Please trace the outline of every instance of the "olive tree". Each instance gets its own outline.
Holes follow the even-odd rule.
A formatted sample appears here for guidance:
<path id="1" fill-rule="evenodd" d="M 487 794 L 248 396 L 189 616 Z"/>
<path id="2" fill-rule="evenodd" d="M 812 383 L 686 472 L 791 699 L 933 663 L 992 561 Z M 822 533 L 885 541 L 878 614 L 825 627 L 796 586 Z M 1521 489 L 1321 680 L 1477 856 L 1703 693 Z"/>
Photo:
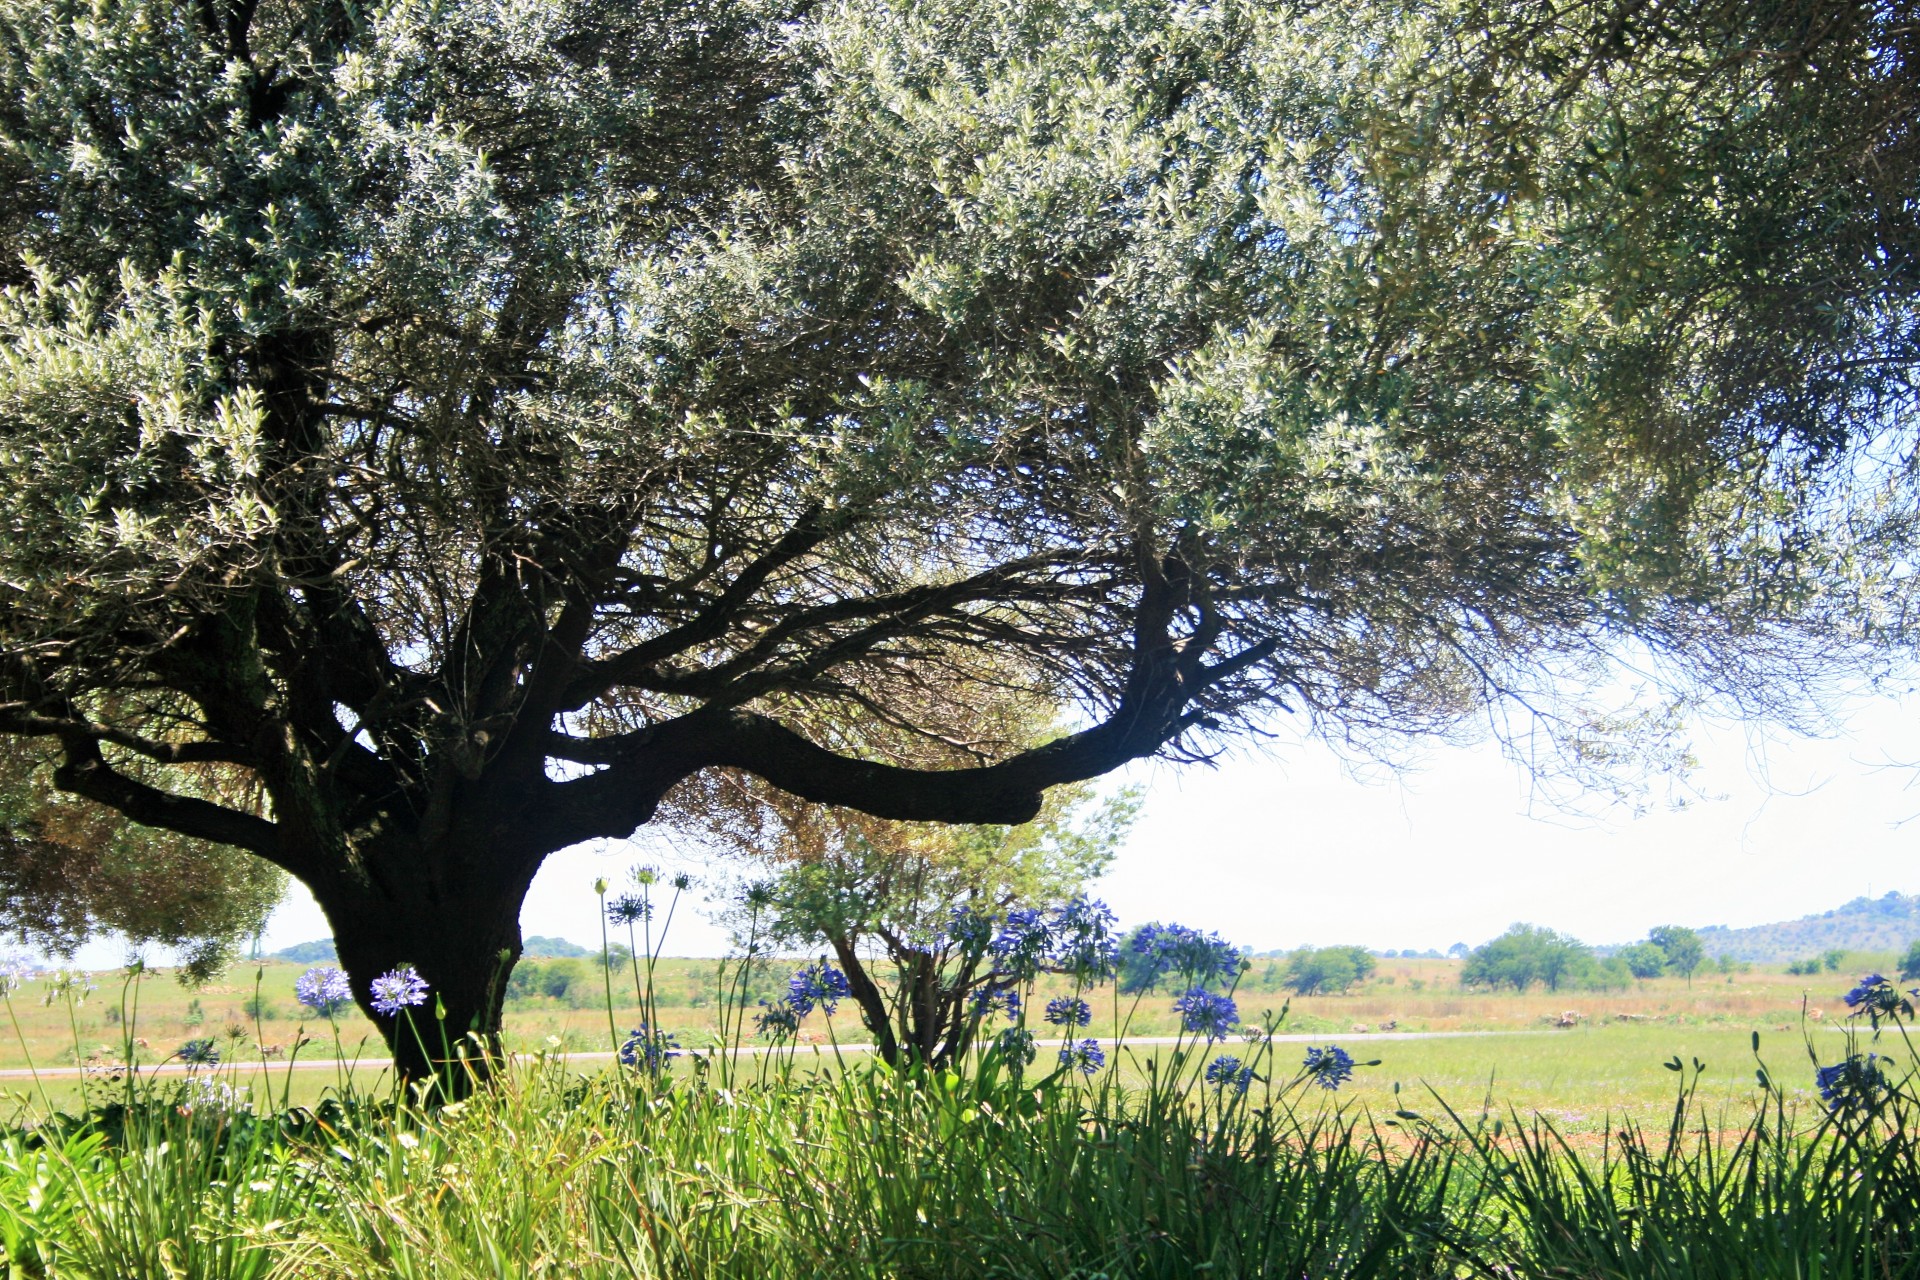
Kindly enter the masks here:
<path id="1" fill-rule="evenodd" d="M 364 1006 L 375 974 L 414 963 L 458 1029 L 495 1033 L 524 891 L 550 851 L 646 825 L 688 780 L 734 769 L 804 800 L 910 822 L 1021 824 L 1052 789 L 1154 754 L 1194 758 L 1279 715 L 1343 742 L 1454 728 L 1490 705 L 1548 707 L 1554 684 L 1623 646 L 1662 677 L 1754 695 L 1844 647 L 1828 636 L 1877 589 L 1860 542 L 1904 527 L 1861 456 L 1898 422 L 1911 313 L 1907 230 L 1847 166 L 1902 159 L 1901 117 L 1857 108 L 1908 77 L 1903 44 L 1864 19 L 1804 78 L 1700 56 L 1753 34 L 1717 19 L 1636 29 L 1593 75 L 1484 38 L 1473 6 L 1184 5 L 1165 0 L 804 5 L 772 0 L 0 0 L 0 730 L 47 745 L 55 786 L 142 825 L 252 854 L 312 889 Z M 968 743 L 933 767 L 810 729 L 855 715 L 920 728 L 929 690 L 959 682 L 1070 704 L 1075 727 L 1035 746 Z M 395 1037 L 402 1071 L 428 1070 L 414 1038 Z M 1754 282 L 1798 281 L 1794 308 Z"/>

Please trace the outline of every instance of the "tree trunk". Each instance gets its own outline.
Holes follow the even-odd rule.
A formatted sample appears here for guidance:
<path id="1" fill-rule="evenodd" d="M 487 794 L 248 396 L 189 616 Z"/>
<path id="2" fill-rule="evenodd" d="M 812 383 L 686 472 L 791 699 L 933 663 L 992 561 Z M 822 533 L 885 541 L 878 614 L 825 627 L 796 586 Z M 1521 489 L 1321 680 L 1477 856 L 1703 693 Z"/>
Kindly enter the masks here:
<path id="1" fill-rule="evenodd" d="M 340 963 L 350 979 L 355 999 L 382 1031 L 401 1079 L 412 1082 L 438 1077 L 448 1096 L 463 1097 L 497 1068 L 502 1052 L 500 1031 L 507 977 L 523 950 L 518 917 L 527 886 L 498 886 L 486 892 L 468 884 L 457 899 L 426 900 L 423 896 L 383 893 L 370 886 L 336 884 L 313 890 L 333 929 Z M 390 1016 L 372 1005 L 372 982 L 404 965 L 411 965 L 428 984 L 424 1002 Z"/>

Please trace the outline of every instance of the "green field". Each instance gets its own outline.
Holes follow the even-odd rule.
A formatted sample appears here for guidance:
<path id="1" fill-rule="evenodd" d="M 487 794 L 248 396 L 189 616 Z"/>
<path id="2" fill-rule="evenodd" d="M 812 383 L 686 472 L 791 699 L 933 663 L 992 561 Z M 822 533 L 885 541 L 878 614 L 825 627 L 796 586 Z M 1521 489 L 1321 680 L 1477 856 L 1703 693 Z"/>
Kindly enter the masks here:
<path id="1" fill-rule="evenodd" d="M 1436 1096 L 1461 1112 L 1536 1112 L 1570 1133 L 1602 1133 L 1619 1116 L 1656 1120 L 1670 1107 L 1678 1080 L 1662 1063 L 1703 1061 L 1699 1099 L 1713 1107 L 1750 1108 L 1756 1096 L 1751 1035 L 1762 1033 L 1762 1053 L 1791 1097 L 1808 1093 L 1807 1038 L 1820 1047 L 1823 1062 L 1838 1055 L 1839 1036 L 1829 1012 L 1846 980 L 1837 974 L 1811 979 L 1769 972 L 1644 982 L 1619 991 L 1493 993 L 1460 991 L 1454 961 L 1388 961 L 1374 979 L 1351 994 L 1291 1000 L 1257 961 L 1239 990 L 1242 1016 L 1250 1022 L 1285 1012 L 1280 1034 L 1309 1034 L 1381 1065 L 1362 1071 L 1338 1101 L 1384 1113 L 1399 1107 L 1433 1111 Z M 77 1100 L 76 1062 L 105 1079 L 132 1038 L 136 1064 L 160 1064 L 191 1038 L 214 1039 L 232 1080 L 299 1102 L 313 1102 L 342 1078 L 336 1069 L 285 1071 L 289 1055 L 312 1064 L 335 1057 L 335 1027 L 304 1012 L 292 993 L 304 965 L 268 962 L 242 967 L 201 988 L 184 987 L 168 973 L 97 972 L 82 1000 L 43 981 L 30 982 L 9 1001 L 17 1026 L 0 1027 L 0 1070 L 48 1069 L 43 1083 L 12 1074 L 0 1087 L 23 1101 L 43 1087 L 61 1105 Z M 509 1003 L 506 1041 L 518 1053 L 595 1054 L 613 1047 L 599 966 L 576 960 L 577 971 L 588 976 L 562 997 L 529 994 Z M 717 1035 L 718 962 L 665 958 L 654 975 L 663 1024 L 690 1050 L 708 1047 Z M 1133 1039 L 1167 1036 L 1177 1029 L 1165 995 L 1115 999 L 1107 989 L 1089 993 L 1097 1014 L 1092 1033 L 1111 1045 L 1116 1011 Z M 339 1018 L 338 1042 L 361 1087 L 380 1088 L 384 1051 L 377 1028 L 354 1009 Z M 817 1013 L 802 1026 L 800 1057 L 868 1039 L 849 1005 L 830 1022 Z M 613 973 L 614 1030 L 622 1034 L 640 1018 L 630 970 Z M 752 980 L 748 1003 L 783 988 L 786 964 L 775 964 Z M 1405 1039 L 1382 1034 L 1388 1026 L 1400 1033 L 1474 1032 L 1457 1038 Z M 571 1070 L 603 1071 L 605 1058 L 582 1057 Z M 1141 1044 L 1129 1052 L 1148 1057 L 1160 1050 Z"/>

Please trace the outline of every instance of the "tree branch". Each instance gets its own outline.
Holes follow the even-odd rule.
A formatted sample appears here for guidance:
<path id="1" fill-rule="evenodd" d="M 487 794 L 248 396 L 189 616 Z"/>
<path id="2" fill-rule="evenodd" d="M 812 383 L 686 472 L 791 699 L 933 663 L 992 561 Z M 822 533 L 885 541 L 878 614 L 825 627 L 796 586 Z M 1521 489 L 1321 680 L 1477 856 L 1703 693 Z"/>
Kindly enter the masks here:
<path id="1" fill-rule="evenodd" d="M 291 865 L 283 849 L 278 827 L 270 821 L 197 798 L 173 795 L 116 771 L 102 757 L 97 739 L 77 734 L 63 739 L 65 758 L 53 774 L 56 787 L 112 808 L 138 823 L 169 830 L 185 836 L 245 849 L 297 875 L 304 869 Z"/>

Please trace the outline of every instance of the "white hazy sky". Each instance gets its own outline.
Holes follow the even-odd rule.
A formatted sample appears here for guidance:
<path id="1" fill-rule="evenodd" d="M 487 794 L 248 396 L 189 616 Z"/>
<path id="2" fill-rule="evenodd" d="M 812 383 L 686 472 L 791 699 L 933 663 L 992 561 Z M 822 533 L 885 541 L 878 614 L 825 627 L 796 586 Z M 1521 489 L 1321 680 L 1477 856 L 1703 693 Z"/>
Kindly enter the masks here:
<path id="1" fill-rule="evenodd" d="M 1519 919 L 1552 926 L 1594 942 L 1629 941 L 1659 923 L 1744 925 L 1800 917 L 1862 894 L 1920 890 L 1920 697 L 1854 703 L 1840 733 L 1821 739 L 1786 738 L 1724 724 L 1695 726 L 1699 800 L 1684 810 L 1577 820 L 1533 802 L 1526 777 L 1493 746 L 1432 749 L 1414 770 L 1357 779 L 1324 747 L 1307 743 L 1229 759 L 1214 767 L 1139 766 L 1121 777 L 1146 787 L 1142 816 L 1097 891 L 1127 924 L 1158 918 L 1209 928 L 1256 950 L 1338 942 L 1399 949 L 1479 943 Z M 592 880 L 617 879 L 639 861 L 703 870 L 659 844 L 638 843 L 573 848 L 551 857 L 535 883 L 522 917 L 523 931 L 593 942 L 599 937 Z M 273 917 L 266 940 L 269 950 L 326 935 L 324 919 L 298 887 Z M 727 945 L 722 931 L 683 909 L 667 949 L 672 954 L 715 955 Z M 117 963 L 111 943 L 88 948 L 90 963 Z"/>

